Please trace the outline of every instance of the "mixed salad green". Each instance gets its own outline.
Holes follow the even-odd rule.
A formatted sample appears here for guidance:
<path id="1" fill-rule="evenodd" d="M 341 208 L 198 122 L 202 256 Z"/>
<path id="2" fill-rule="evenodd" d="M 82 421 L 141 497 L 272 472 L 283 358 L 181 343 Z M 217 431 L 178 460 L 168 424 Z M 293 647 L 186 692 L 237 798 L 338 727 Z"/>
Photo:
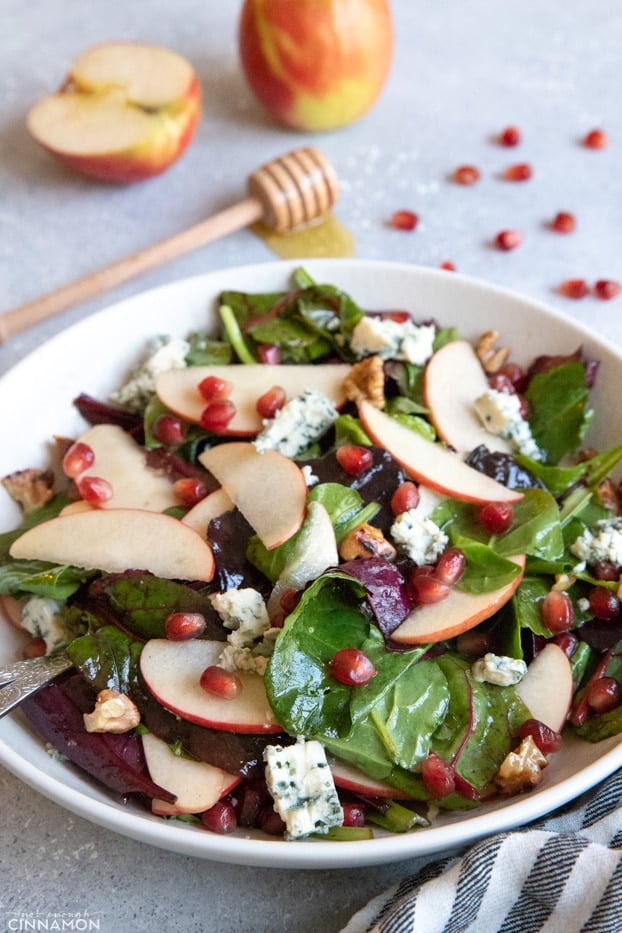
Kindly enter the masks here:
<path id="1" fill-rule="evenodd" d="M 400 832 L 426 823 L 436 808 L 469 809 L 497 794 L 519 793 L 537 784 L 563 730 L 537 719 L 521 688 L 535 659 L 552 643 L 565 654 L 572 685 L 564 733 L 595 742 L 622 731 L 622 618 L 619 595 L 622 566 L 622 500 L 613 475 L 622 457 L 622 444 L 602 452 L 582 448 L 592 417 L 589 392 L 598 374 L 598 362 L 575 355 L 544 355 L 522 367 L 505 356 L 492 373 L 483 370 L 497 426 L 489 441 L 464 455 L 447 447 L 429 405 L 426 376 L 431 358 L 461 335 L 433 320 L 416 322 L 403 310 L 364 312 L 352 297 L 331 285 L 317 284 L 300 268 L 287 291 L 269 294 L 221 293 L 221 334 L 192 333 L 182 342 L 163 337 L 113 399 L 97 400 L 85 394 L 73 401 L 89 425 L 117 425 L 140 447 L 146 470 L 165 476 L 181 496 L 166 512 L 178 521 L 222 485 L 201 463 L 205 451 L 230 442 L 255 444 L 257 437 L 231 435 L 226 405 L 220 426 L 213 418 L 186 419 L 168 406 L 156 389 L 158 370 L 227 367 L 233 384 L 240 366 L 347 363 L 352 377 L 339 404 L 322 399 L 329 416 L 317 419 L 317 391 L 275 408 L 258 433 L 266 439 L 278 418 L 306 484 L 306 502 L 299 526 L 278 545 L 267 547 L 234 496 L 205 529 L 215 563 L 212 581 L 164 578 L 133 565 L 120 570 L 14 556 L 11 549 L 27 530 L 71 513 L 80 497 L 80 473 L 63 481 L 29 468 L 4 479 L 5 488 L 25 509 L 21 527 L 0 535 L 0 594 L 13 621 L 32 635 L 31 652 L 66 650 L 74 668 L 23 703 L 24 713 L 52 746 L 121 796 L 136 795 L 160 814 L 226 832 L 238 824 L 294 838 L 321 833 L 344 839 L 371 836 L 373 825 Z M 140 664 L 146 644 L 171 637 L 170 616 L 201 619 L 195 638 L 222 646 L 221 666 L 237 689 L 250 677 L 262 680 L 274 725 L 247 728 L 184 715 L 158 697 Z M 403 431 L 413 432 L 518 495 L 485 520 L 482 501 L 445 492 L 424 496 L 426 482 L 405 463 L 398 446 Z M 206 763 L 233 777 L 206 812 L 175 811 L 176 792 L 150 773 L 142 739 L 146 734 L 156 736 L 178 760 Z M 137 715 L 124 731 L 85 727 L 103 690 L 126 699 Z M 399 426 L 397 448 L 374 440 L 361 413 L 368 403 Z M 446 622 L 456 596 L 491 608 Z M 284 799 L 273 769 L 285 767 L 297 793 Z M 84 509 L 107 507 L 90 488 Z M 426 637 L 408 635 L 426 612 Z M 324 760 L 329 761 L 337 790 L 324 779 Z M 441 572 L 452 552 L 458 571 Z M 309 816 L 292 830 L 294 810 Z M 506 398 L 519 399 L 509 415 Z"/>

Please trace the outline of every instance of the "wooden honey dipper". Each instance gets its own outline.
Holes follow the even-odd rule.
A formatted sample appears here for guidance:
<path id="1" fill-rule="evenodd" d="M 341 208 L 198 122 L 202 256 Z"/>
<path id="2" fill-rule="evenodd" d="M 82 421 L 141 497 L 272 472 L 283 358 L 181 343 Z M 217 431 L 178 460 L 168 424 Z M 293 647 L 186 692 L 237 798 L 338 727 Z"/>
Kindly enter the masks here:
<path id="1" fill-rule="evenodd" d="M 249 176 L 247 185 L 248 195 L 244 200 L 181 232 L 85 276 L 45 295 L 17 307 L 0 315 L 0 344 L 17 334 L 61 312 L 108 291 L 125 282 L 184 254 L 261 220 L 275 232 L 286 232 L 320 218 L 329 211 L 337 199 L 339 190 L 337 175 L 329 162 L 315 148 L 307 147 L 292 151 L 263 165 Z"/>

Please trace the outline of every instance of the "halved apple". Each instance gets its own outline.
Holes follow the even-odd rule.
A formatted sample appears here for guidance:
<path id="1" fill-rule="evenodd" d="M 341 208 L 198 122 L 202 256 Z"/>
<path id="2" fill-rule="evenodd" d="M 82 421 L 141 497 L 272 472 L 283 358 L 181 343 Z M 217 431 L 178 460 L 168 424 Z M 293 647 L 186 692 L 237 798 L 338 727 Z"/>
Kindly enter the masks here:
<path id="1" fill-rule="evenodd" d="M 530 664 L 525 675 L 516 687 L 516 691 L 535 719 L 539 720 L 556 732 L 561 732 L 565 723 L 571 705 L 573 693 L 573 682 L 571 666 L 568 657 L 560 647 L 553 643 L 547 643 Z"/>
<path id="2" fill-rule="evenodd" d="M 377 797 L 397 799 L 412 799 L 410 795 L 387 783 L 369 777 L 353 765 L 337 759 L 329 759 L 329 765 L 336 786 L 363 795 Z"/>
<path id="3" fill-rule="evenodd" d="M 487 431 L 484 427 L 474 407 L 474 401 L 489 389 L 487 377 L 471 344 L 464 340 L 455 340 L 446 344 L 433 355 L 426 366 L 424 382 L 424 398 L 430 410 L 430 418 L 442 440 L 461 454 L 467 454 L 482 444 L 494 451 L 511 452 L 511 446 L 508 441 Z"/>
<path id="4" fill-rule="evenodd" d="M 133 42 L 110 42 L 88 48 L 73 62 L 66 80 L 58 93 L 40 100 L 28 114 L 27 125 L 30 132 L 39 143 L 70 168 L 105 181 L 125 183 L 143 179 L 162 172 L 178 159 L 192 139 L 201 111 L 201 88 L 193 68 L 183 57 L 166 48 Z"/>
<path id="5" fill-rule="evenodd" d="M 218 445 L 203 452 L 199 457 L 200 462 L 215 477 L 257 534 L 266 548 L 271 549 L 286 541 L 298 530 L 304 518 L 307 492 L 307 488 L 302 471 L 294 462 L 275 450 L 270 450 L 260 453 L 252 443 L 240 441 Z"/>
<path id="6" fill-rule="evenodd" d="M 216 518 L 231 510 L 236 506 L 225 490 L 220 488 L 207 495 L 188 511 L 182 519 L 182 522 L 192 528 L 203 537 L 206 537 L 209 524 L 212 519 Z"/>
<path id="7" fill-rule="evenodd" d="M 151 733 L 144 733 L 141 738 L 148 771 L 151 778 L 157 785 L 169 791 L 177 797 L 174 804 L 157 797 L 152 800 L 152 811 L 159 815 L 177 815 L 185 813 L 200 813 L 211 808 L 218 800 L 236 786 L 241 780 L 240 775 L 231 774 L 207 763 L 178 756 L 172 752 L 168 744 Z"/>
<path id="8" fill-rule="evenodd" d="M 394 641 L 405 644 L 423 644 L 441 641 L 454 637 L 474 627 L 498 611 L 511 597 L 522 579 L 522 571 L 512 582 L 493 591 L 482 593 L 471 593 L 452 588 L 447 598 L 437 603 L 417 606 L 390 636 Z M 525 555 L 519 555 L 511 558 L 524 571 Z"/>
<path id="9" fill-rule="evenodd" d="M 156 392 L 163 404 L 186 420 L 198 424 L 207 403 L 198 390 L 198 384 L 210 375 L 227 380 L 232 384 L 231 400 L 235 406 L 236 413 L 222 434 L 237 436 L 253 436 L 263 428 L 262 419 L 256 408 L 257 399 L 275 385 L 283 387 L 289 400 L 310 388 L 321 392 L 339 407 L 346 401 L 342 383 L 350 370 L 349 364 L 313 365 L 294 365 L 242 364 L 234 366 L 195 366 L 166 371 L 156 377 Z"/>
<path id="10" fill-rule="evenodd" d="M 492 501 L 515 502 L 524 497 L 521 492 L 509 489 L 486 475 L 469 466 L 455 453 L 438 443 L 429 441 L 420 434 L 402 425 L 383 411 L 376 408 L 364 399 L 359 405 L 359 412 L 364 428 L 375 443 L 387 450 L 408 474 L 430 488 L 459 500 L 484 504 Z"/>
<path id="11" fill-rule="evenodd" d="M 237 672 L 242 684 L 242 692 L 234 699 L 224 699 L 203 689 L 200 685 L 201 674 L 208 666 L 217 665 L 225 643 L 200 639 L 178 642 L 161 639 L 152 639 L 145 644 L 140 657 L 140 669 L 147 687 L 160 704 L 183 719 L 208 727 L 236 733 L 270 733 L 282 731 L 276 723 L 265 692 L 263 677 L 251 672 Z"/>
<path id="12" fill-rule="evenodd" d="M 175 518 L 161 513 L 135 509 L 88 510 L 58 517 L 37 525 L 24 532 L 11 546 L 10 553 L 13 558 L 47 561 L 113 573 L 133 569 L 148 571 L 161 578 L 209 582 L 214 575 L 214 559 L 209 544 L 192 529 Z"/>

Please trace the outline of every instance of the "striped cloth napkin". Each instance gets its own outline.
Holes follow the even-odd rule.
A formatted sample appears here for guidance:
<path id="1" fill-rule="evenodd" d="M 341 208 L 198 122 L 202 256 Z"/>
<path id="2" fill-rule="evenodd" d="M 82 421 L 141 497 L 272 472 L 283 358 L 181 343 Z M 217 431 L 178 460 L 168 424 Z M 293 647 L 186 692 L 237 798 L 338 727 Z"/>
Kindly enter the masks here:
<path id="1" fill-rule="evenodd" d="M 476 844 L 461 856 L 431 863 L 375 899 L 355 915 L 341 933 L 622 933 L 622 771 L 618 771 L 597 788 L 564 808 L 522 830 L 497 834 Z"/>

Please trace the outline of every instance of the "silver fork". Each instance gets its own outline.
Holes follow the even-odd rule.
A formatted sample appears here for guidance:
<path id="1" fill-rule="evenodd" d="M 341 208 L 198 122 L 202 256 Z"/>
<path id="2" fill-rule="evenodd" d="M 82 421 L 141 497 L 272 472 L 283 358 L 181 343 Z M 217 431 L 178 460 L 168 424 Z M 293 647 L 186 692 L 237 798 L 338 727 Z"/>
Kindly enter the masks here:
<path id="1" fill-rule="evenodd" d="M 50 655 L 16 662 L 0 669 L 0 718 L 12 710 L 31 694 L 55 677 L 72 667 L 72 662 L 66 654 L 61 651 Z"/>

